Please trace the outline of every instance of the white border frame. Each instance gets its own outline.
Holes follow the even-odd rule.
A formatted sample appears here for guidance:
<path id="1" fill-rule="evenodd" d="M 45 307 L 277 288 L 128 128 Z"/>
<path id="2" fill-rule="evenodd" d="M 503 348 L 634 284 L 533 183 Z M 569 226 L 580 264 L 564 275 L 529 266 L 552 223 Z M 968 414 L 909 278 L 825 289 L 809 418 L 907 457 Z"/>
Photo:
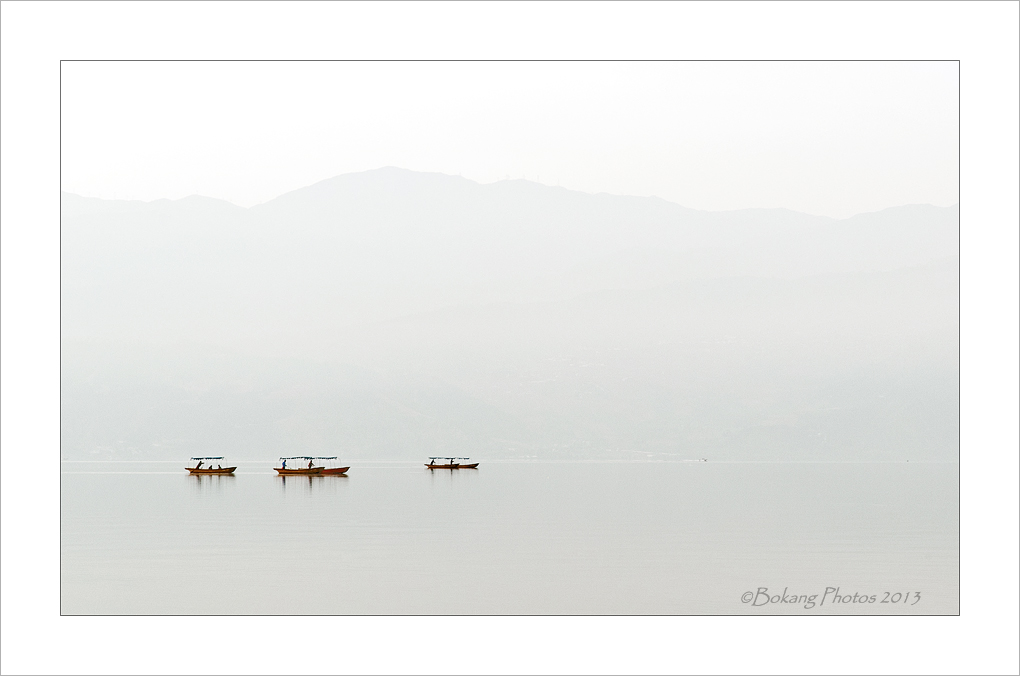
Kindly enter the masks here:
<path id="1" fill-rule="evenodd" d="M 2 551 L 2 673 L 258 673 L 1018 673 L 1018 375 L 1018 65 L 1017 2 L 941 2 L 442 3 L 112 2 L 5 2 L 0 6 L 2 163 L 2 325 Z M 56 460 L 59 443 L 59 231 L 59 59 L 306 58 L 960 59 L 961 63 L 962 349 L 962 589 L 960 617 L 905 618 L 307 618 L 60 618 L 59 613 L 59 497 L 55 475 L 19 475 L 10 469 L 10 456 L 29 451 Z M 267 648 L 280 637 L 315 627 L 316 635 L 335 636 L 343 652 L 296 659 Z M 196 634 L 211 629 L 233 646 L 230 651 L 198 657 L 180 647 Z M 430 650 L 427 634 L 457 632 L 466 646 L 453 653 Z"/>

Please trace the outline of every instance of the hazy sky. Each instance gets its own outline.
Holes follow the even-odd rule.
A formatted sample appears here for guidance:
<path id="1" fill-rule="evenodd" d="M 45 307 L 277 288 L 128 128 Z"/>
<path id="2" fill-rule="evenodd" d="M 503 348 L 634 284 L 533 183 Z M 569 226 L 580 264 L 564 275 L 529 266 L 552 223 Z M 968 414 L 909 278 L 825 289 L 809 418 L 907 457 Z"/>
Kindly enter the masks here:
<path id="1" fill-rule="evenodd" d="M 460 175 L 487 184 L 510 176 L 590 192 L 657 196 L 693 208 L 716 210 L 777 206 L 836 218 L 908 203 L 952 204 L 958 201 L 958 66 L 953 62 L 67 62 L 62 64 L 62 189 L 89 197 L 148 200 L 202 194 L 249 206 L 335 175 L 387 166 Z"/>

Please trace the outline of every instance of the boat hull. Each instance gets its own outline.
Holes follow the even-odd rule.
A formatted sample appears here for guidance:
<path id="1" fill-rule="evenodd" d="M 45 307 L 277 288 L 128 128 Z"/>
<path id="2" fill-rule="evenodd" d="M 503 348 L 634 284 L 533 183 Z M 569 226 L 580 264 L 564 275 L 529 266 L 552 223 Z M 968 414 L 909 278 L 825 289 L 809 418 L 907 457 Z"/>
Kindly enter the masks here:
<path id="1" fill-rule="evenodd" d="M 322 470 L 321 474 L 326 475 L 345 475 L 350 468 L 349 465 L 348 467 L 334 468 L 327 468 Z"/>
<path id="2" fill-rule="evenodd" d="M 298 469 L 282 468 L 273 468 L 281 475 L 319 475 L 323 473 L 324 467 L 313 467 L 311 468 L 302 468 Z"/>
<path id="3" fill-rule="evenodd" d="M 193 468 L 186 468 L 191 475 L 196 475 L 217 474 L 215 475 L 232 474 L 236 470 L 236 466 L 234 467 L 216 469 L 209 469 L 203 468 L 199 469 Z"/>
<path id="4" fill-rule="evenodd" d="M 431 470 L 438 469 L 476 469 L 479 463 L 473 463 L 471 464 L 425 464 L 425 467 Z"/>

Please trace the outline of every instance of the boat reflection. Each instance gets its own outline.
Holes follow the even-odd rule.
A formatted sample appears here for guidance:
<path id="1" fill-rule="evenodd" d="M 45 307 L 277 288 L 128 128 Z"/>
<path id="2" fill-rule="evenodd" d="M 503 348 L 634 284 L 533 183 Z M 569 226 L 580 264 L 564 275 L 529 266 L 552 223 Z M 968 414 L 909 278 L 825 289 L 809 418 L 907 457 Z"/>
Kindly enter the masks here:
<path id="1" fill-rule="evenodd" d="M 310 474 L 306 475 L 293 475 L 289 476 L 285 475 L 278 475 L 278 477 L 282 486 L 286 487 L 289 481 L 293 485 L 297 484 L 304 485 L 306 482 L 308 486 L 312 486 L 316 481 L 324 477 L 320 474 Z"/>
<path id="2" fill-rule="evenodd" d="M 451 485 L 467 481 L 469 482 L 474 480 L 465 477 L 475 477 L 478 473 L 470 472 L 461 472 L 455 469 L 448 469 L 444 470 L 430 470 L 428 473 L 430 477 L 429 485 L 434 486 L 438 483 L 445 485 Z"/>
<path id="3" fill-rule="evenodd" d="M 340 475 L 306 474 L 302 475 L 277 475 L 277 480 L 283 491 L 297 487 L 303 489 L 307 488 L 308 492 L 317 491 L 322 491 L 325 485 L 336 486 L 339 479 L 349 479 L 346 474 Z M 346 483 L 344 480 L 338 483 Z"/>
<path id="4" fill-rule="evenodd" d="M 234 485 L 237 478 L 234 474 L 187 474 L 188 482 L 193 486 L 192 490 L 198 492 L 203 492 L 211 490 L 216 491 L 221 491 L 227 485 Z"/>

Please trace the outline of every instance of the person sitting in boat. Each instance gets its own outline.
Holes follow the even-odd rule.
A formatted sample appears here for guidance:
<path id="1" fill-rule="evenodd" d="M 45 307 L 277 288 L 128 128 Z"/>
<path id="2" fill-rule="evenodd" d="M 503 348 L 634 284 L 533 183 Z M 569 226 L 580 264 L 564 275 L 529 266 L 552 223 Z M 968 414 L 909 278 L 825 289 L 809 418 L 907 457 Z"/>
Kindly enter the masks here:
<path id="1" fill-rule="evenodd" d="M 286 469 L 286 459 L 282 459 L 282 469 Z"/>
<path id="2" fill-rule="evenodd" d="M 196 470 L 200 469 L 203 464 L 203 461 L 200 460 L 197 464 L 195 468 Z"/>
<path id="3" fill-rule="evenodd" d="M 218 464 L 217 467 L 218 470 L 222 470 L 222 466 Z"/>
<path id="4" fill-rule="evenodd" d="M 312 469 L 313 465 L 313 461 L 311 460 L 309 460 L 308 467 L 308 469 Z"/>
<path id="5" fill-rule="evenodd" d="M 429 465 L 434 465 L 435 463 L 435 459 L 431 457 Z"/>

